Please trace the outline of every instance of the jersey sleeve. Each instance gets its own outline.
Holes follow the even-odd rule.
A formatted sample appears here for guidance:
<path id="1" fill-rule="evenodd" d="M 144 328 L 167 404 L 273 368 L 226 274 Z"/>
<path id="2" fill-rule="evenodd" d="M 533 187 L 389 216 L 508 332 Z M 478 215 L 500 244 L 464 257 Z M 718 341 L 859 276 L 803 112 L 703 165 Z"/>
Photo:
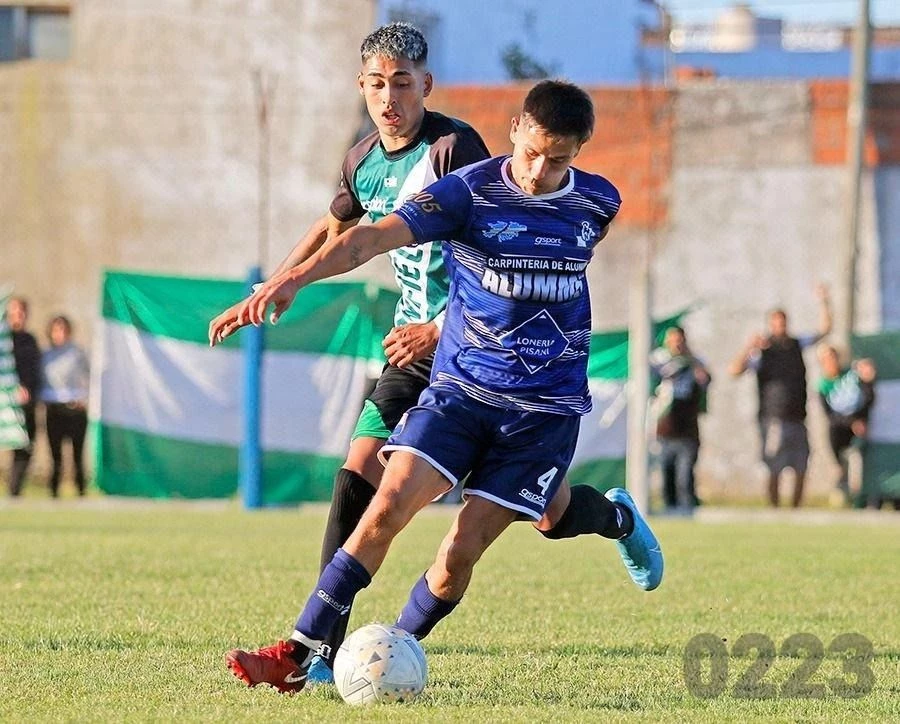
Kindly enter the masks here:
<path id="1" fill-rule="evenodd" d="M 810 333 L 797 336 L 797 340 L 801 350 L 804 350 L 816 344 L 824 335 L 816 333 Z"/>
<path id="2" fill-rule="evenodd" d="M 746 369 L 753 371 L 758 371 L 760 368 L 762 360 L 762 356 L 760 350 L 755 350 L 747 357 L 746 364 Z"/>
<path id="3" fill-rule="evenodd" d="M 868 421 L 872 406 L 874 405 L 875 399 L 875 391 L 874 384 L 870 382 L 860 382 L 861 385 L 863 400 L 861 408 L 858 412 L 858 416 L 862 419 Z"/>
<path id="4" fill-rule="evenodd" d="M 607 185 L 603 190 L 601 198 L 605 201 L 604 207 L 605 217 L 604 229 L 610 226 L 618 214 L 620 210 L 622 202 L 620 194 L 617 188 L 611 183 L 605 180 Z"/>
<path id="5" fill-rule="evenodd" d="M 458 238 L 469 222 L 473 206 L 472 195 L 466 183 L 458 176 L 451 174 L 437 181 L 418 194 L 407 201 L 394 212 L 401 217 L 410 229 L 418 243 Z"/>
<path id="6" fill-rule="evenodd" d="M 482 138 L 473 128 L 466 126 L 460 126 L 459 130 L 455 133 L 441 138 L 433 145 L 431 151 L 434 170 L 438 178 L 442 178 L 452 172 L 474 163 L 490 158 L 490 154 Z"/>
<path id="7" fill-rule="evenodd" d="M 595 210 L 591 224 L 585 221 L 580 229 L 576 231 L 581 240 L 593 248 L 605 238 L 605 231 L 611 224 L 619 212 L 622 201 L 619 191 L 610 181 L 603 177 L 595 174 L 588 174 L 573 168 L 572 173 L 576 173 L 576 182 L 580 192 L 591 204 Z"/>
<path id="8" fill-rule="evenodd" d="M 345 157 L 342 167 L 339 188 L 329 207 L 329 211 L 333 217 L 343 222 L 359 219 L 366 213 L 351 186 L 354 165 L 349 154 Z"/>

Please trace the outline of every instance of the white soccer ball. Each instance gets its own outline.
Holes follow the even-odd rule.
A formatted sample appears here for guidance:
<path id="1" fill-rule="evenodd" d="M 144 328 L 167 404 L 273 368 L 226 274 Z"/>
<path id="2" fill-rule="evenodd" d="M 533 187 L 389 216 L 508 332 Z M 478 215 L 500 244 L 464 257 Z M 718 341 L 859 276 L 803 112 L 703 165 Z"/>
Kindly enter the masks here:
<path id="1" fill-rule="evenodd" d="M 424 689 L 427 679 L 427 665 L 424 652 L 419 642 L 407 632 L 392 625 L 373 623 L 360 628 L 347 637 L 336 654 L 334 665 L 334 676 L 337 689 L 344 701 L 352 705 L 360 705 L 378 703 L 409 702 L 415 699 Z"/>

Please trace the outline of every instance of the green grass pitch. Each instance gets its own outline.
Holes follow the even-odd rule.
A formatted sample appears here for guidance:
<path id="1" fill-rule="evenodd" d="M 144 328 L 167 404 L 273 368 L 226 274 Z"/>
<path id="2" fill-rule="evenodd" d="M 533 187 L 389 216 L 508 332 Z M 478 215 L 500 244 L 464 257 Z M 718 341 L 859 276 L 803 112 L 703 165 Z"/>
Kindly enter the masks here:
<path id="1" fill-rule="evenodd" d="M 86 506 L 25 503 L 0 507 L 0 721 L 407 721 L 508 722 L 725 721 L 899 721 L 900 717 L 900 529 L 897 523 L 804 525 L 789 521 L 714 523 L 667 519 L 653 521 L 666 555 L 667 574 L 660 589 L 646 594 L 630 584 L 612 542 L 596 537 L 560 542 L 546 541 L 527 524 L 516 524 L 485 554 L 463 604 L 424 642 L 431 676 L 424 694 L 413 704 L 356 710 L 342 703 L 331 686 L 284 697 L 267 688 L 246 689 L 222 664 L 228 648 L 264 646 L 286 636 L 316 577 L 324 507 L 246 513 L 236 506 L 112 505 L 90 500 Z M 371 621 L 393 621 L 415 579 L 425 570 L 455 511 L 450 507 L 432 506 L 401 535 L 371 587 L 359 595 L 350 629 Z M 827 650 L 836 637 L 855 631 L 872 642 L 871 690 L 854 689 L 855 675 L 843 672 L 844 661 Z M 699 678 L 685 671 L 685 649 L 695 636 L 706 632 L 723 641 L 725 678 L 710 678 L 711 659 L 699 658 Z M 786 638 L 810 633 L 827 651 L 821 661 L 805 651 L 783 652 Z M 767 663 L 751 645 L 741 657 L 737 640 L 752 633 L 776 647 Z M 792 677 L 822 696 L 804 696 Z"/>

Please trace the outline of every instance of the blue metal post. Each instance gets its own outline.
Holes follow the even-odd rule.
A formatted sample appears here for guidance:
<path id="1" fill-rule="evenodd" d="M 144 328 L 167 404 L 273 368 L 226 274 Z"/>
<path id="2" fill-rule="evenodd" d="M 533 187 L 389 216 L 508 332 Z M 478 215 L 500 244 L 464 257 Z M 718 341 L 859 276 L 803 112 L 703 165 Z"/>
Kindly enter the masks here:
<path id="1" fill-rule="evenodd" d="M 262 507 L 262 455 L 260 430 L 261 426 L 261 376 L 262 356 L 264 348 L 264 326 L 248 326 L 242 332 L 241 338 L 243 353 L 244 370 L 243 389 L 243 438 L 240 450 L 240 475 L 239 482 L 245 508 L 256 509 Z M 260 267 L 256 266 L 250 269 L 248 277 L 248 287 L 262 280 Z"/>

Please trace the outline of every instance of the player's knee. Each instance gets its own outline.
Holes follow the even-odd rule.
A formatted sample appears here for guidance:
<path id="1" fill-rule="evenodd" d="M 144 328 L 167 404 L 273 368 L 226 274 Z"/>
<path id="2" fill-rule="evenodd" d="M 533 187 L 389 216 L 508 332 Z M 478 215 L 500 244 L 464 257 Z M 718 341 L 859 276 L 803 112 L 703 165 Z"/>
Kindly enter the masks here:
<path id="1" fill-rule="evenodd" d="M 534 528 L 543 533 L 551 530 L 558 523 L 561 516 L 553 517 L 548 510 L 539 520 L 531 522 Z"/>
<path id="2" fill-rule="evenodd" d="M 372 460 L 366 459 L 352 459 L 348 456 L 341 468 L 347 470 L 357 476 L 368 484 L 374 489 L 378 488 L 380 484 L 383 471 L 383 467 L 380 462 L 376 458 Z"/>

